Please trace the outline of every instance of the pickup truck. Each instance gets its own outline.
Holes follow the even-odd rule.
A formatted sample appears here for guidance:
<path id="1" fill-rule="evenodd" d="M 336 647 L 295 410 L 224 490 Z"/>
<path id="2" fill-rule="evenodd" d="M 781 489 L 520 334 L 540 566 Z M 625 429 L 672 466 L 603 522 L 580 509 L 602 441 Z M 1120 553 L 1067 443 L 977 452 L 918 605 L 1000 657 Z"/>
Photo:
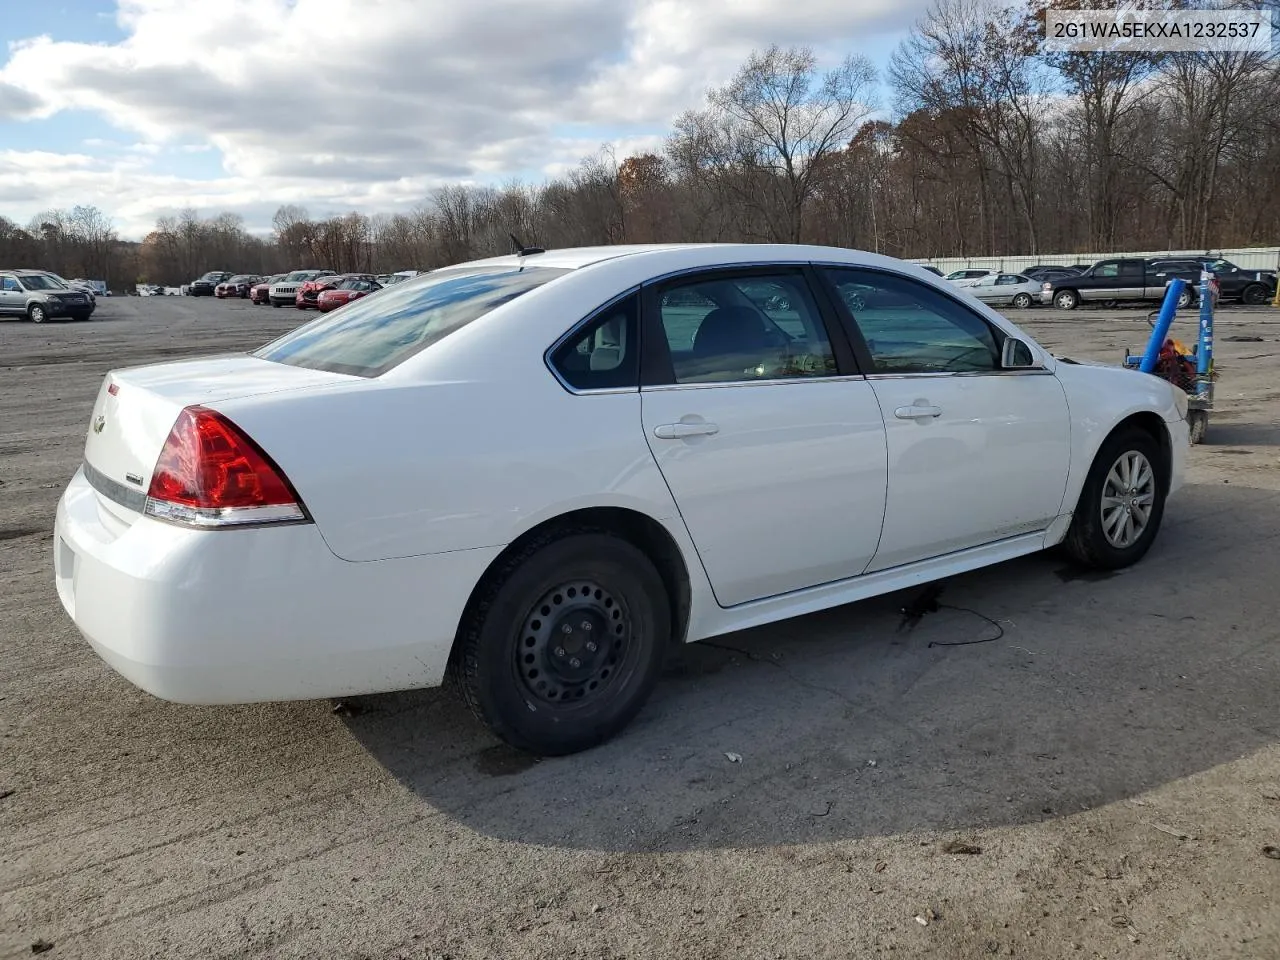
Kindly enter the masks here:
<path id="1" fill-rule="evenodd" d="M 1040 297 L 1042 303 L 1052 304 L 1060 309 L 1073 310 L 1083 302 L 1108 303 L 1155 301 L 1162 300 L 1169 282 L 1174 276 L 1190 282 L 1179 297 L 1178 307 L 1183 308 L 1194 302 L 1196 293 L 1194 284 L 1198 282 L 1198 274 L 1194 280 L 1183 270 L 1171 270 L 1162 266 L 1160 262 L 1139 258 L 1118 258 L 1099 261 L 1078 276 L 1044 281 Z"/>
<path id="2" fill-rule="evenodd" d="M 1172 258 L 1151 262 L 1155 268 L 1181 277 L 1198 286 L 1200 270 L 1207 270 L 1213 274 L 1219 285 L 1219 299 L 1224 300 L 1237 300 L 1248 305 L 1261 305 L 1273 298 L 1276 292 L 1277 278 L 1276 271 L 1243 269 L 1224 259 L 1208 257 L 1191 258 Z"/>

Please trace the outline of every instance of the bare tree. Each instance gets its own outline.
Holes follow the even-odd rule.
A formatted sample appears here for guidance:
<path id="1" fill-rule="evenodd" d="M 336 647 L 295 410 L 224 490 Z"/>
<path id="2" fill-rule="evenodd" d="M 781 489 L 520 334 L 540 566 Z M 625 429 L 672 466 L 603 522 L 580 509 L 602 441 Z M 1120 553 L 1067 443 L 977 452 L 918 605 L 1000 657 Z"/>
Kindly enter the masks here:
<path id="1" fill-rule="evenodd" d="M 836 68 L 818 76 L 815 53 L 808 47 L 782 49 L 775 45 L 762 52 L 753 53 L 730 83 L 709 93 L 707 108 L 682 115 L 668 149 L 680 165 L 699 169 L 731 190 L 741 203 L 754 208 L 765 221 L 770 239 L 798 242 L 803 235 L 806 206 L 830 169 L 822 160 L 845 145 L 862 121 L 873 112 L 875 72 L 867 58 L 850 55 Z"/>

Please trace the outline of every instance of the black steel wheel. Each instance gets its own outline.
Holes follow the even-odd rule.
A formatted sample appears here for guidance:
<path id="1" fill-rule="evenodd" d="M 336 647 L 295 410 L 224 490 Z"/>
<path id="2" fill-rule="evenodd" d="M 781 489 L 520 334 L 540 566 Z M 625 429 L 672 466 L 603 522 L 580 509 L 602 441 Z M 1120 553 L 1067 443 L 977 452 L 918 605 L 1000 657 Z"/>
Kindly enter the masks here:
<path id="1" fill-rule="evenodd" d="M 501 739 L 521 750 L 548 756 L 578 752 L 608 740 L 628 724 L 639 711 L 656 683 L 671 630 L 670 605 L 662 578 L 642 550 L 611 532 L 593 529 L 556 530 L 532 541 L 489 575 L 468 607 L 451 662 L 451 672 L 467 704 Z"/>

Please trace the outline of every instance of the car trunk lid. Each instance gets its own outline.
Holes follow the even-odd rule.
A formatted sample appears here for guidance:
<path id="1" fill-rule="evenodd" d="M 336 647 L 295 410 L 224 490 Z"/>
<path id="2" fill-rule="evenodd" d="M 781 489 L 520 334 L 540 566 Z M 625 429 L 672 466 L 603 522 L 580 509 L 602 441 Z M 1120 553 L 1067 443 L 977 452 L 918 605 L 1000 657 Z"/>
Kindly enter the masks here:
<path id="1" fill-rule="evenodd" d="M 98 493 L 101 506 L 120 519 L 130 523 L 141 513 L 158 457 L 181 410 L 190 405 L 212 405 L 226 400 L 346 382 L 361 382 L 357 377 L 280 364 L 245 355 L 232 355 L 113 370 L 102 383 L 91 414 L 84 454 L 84 472 Z"/>

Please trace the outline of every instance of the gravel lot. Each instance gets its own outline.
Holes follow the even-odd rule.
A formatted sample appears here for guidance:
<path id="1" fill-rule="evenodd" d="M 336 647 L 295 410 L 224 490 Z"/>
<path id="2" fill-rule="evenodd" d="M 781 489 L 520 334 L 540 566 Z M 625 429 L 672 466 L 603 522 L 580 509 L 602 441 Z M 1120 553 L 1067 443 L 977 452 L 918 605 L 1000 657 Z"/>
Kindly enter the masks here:
<path id="1" fill-rule="evenodd" d="M 1280 957 L 1280 862 L 1261 851 L 1280 842 L 1280 310 L 1225 308 L 1218 328 L 1219 408 L 1151 555 L 1117 576 L 1081 578 L 1048 554 L 949 581 L 941 599 L 952 606 L 898 633 L 900 597 L 884 598 L 686 648 L 638 721 L 613 743 L 581 756 L 535 763 L 498 746 L 449 694 L 435 690 L 366 698 L 343 710 L 327 701 L 231 708 L 168 705 L 134 689 L 91 654 L 59 607 L 52 586 L 51 531 L 56 498 L 78 463 L 94 393 L 110 367 L 251 347 L 299 322 L 297 311 L 191 298 L 110 298 L 90 324 L 0 323 L 0 957 L 25 956 L 50 943 L 49 957 L 813 958 L 1018 956 L 1159 958 Z M 1145 341 L 1144 311 L 1029 311 L 1015 317 L 1057 353 L 1113 361 Z M 994 635 L 988 617 L 1005 631 L 991 643 L 938 647 Z M 957 839 L 980 853 L 947 852 Z"/>

